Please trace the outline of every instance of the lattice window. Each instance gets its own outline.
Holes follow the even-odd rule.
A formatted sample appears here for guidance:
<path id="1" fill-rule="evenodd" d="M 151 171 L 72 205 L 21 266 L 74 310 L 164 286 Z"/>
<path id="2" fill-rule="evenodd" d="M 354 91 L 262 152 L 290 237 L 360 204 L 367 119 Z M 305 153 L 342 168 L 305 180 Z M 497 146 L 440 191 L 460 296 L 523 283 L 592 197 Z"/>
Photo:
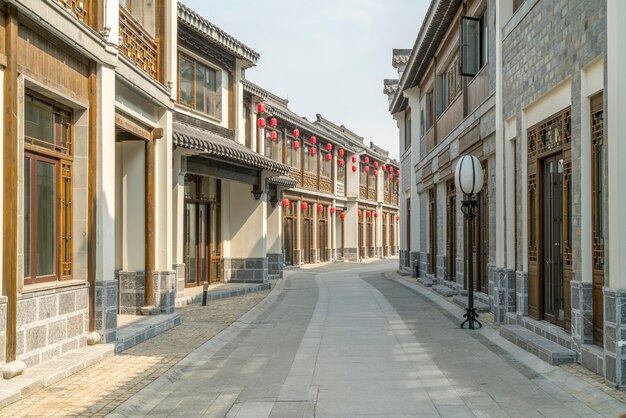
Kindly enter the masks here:
<path id="1" fill-rule="evenodd" d="M 570 125 L 571 119 L 571 112 L 569 108 L 534 126 L 528 130 L 528 157 L 533 158 L 539 155 L 556 149 L 570 142 L 571 138 L 571 129 Z"/>
<path id="2" fill-rule="evenodd" d="M 573 235 L 571 206 L 572 202 L 572 166 L 571 161 L 564 161 L 564 174 L 563 204 L 564 232 L 564 263 L 567 267 L 572 265 L 572 248 L 573 246 L 572 241 Z"/>
<path id="3" fill-rule="evenodd" d="M 119 23 L 120 31 L 120 51 L 147 73 L 155 79 L 158 79 L 158 46 L 148 33 L 143 30 L 125 10 L 123 7 L 120 7 Z"/>
<path id="4" fill-rule="evenodd" d="M 603 110 L 601 106 L 599 109 L 592 113 L 591 118 L 592 160 L 592 201 L 593 223 L 593 261 L 594 269 L 599 270 L 604 270 L 604 203 L 605 196 L 604 183 L 604 169 L 605 165 L 604 152 L 604 127 Z"/>
<path id="5" fill-rule="evenodd" d="M 528 231 L 528 245 L 529 261 L 537 262 L 537 214 L 536 210 L 537 178 L 536 174 L 530 174 L 528 178 L 528 210 L 529 214 Z"/>

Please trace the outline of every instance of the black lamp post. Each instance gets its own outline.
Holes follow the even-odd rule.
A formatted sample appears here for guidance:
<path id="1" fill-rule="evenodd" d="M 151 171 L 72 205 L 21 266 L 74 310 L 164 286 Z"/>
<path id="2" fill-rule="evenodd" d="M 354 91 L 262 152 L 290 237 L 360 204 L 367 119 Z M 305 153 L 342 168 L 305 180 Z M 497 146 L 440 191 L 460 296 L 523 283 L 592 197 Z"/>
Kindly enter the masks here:
<path id="1" fill-rule="evenodd" d="M 465 198 L 462 202 L 461 210 L 464 215 L 467 222 L 467 258 L 466 262 L 468 289 L 468 306 L 464 315 L 465 320 L 461 324 L 462 329 L 467 322 L 469 329 L 475 329 L 475 323 L 482 329 L 482 325 L 477 316 L 479 316 L 474 307 L 473 288 L 473 271 L 472 238 L 473 220 L 478 211 L 478 206 L 477 201 L 473 199 L 474 195 L 479 193 L 482 188 L 483 182 L 483 174 L 481 164 L 477 157 L 468 155 L 460 157 L 456 166 L 455 175 L 456 185 L 465 196 Z"/>

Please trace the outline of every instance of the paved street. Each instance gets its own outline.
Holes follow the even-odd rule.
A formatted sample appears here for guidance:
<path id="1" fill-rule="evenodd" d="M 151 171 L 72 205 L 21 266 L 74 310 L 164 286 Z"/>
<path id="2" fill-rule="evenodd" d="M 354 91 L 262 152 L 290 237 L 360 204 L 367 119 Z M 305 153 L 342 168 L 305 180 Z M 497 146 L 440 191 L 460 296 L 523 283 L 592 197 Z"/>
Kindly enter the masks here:
<path id="1" fill-rule="evenodd" d="M 550 366 L 499 337 L 496 330 L 488 326 L 478 331 L 459 330 L 460 310 L 431 291 L 393 273 L 397 261 L 366 264 L 337 264 L 286 272 L 286 276 L 264 300 L 266 292 L 218 301 L 208 311 L 196 305 L 182 310 L 183 324 L 118 356 L 106 360 L 26 399 L 0 411 L 1 416 L 88 416 L 109 414 L 113 417 L 163 416 L 260 417 L 336 417 L 359 416 L 386 417 L 402 416 L 421 417 L 575 417 L 617 416 L 626 411 L 626 405 L 561 367 Z"/>

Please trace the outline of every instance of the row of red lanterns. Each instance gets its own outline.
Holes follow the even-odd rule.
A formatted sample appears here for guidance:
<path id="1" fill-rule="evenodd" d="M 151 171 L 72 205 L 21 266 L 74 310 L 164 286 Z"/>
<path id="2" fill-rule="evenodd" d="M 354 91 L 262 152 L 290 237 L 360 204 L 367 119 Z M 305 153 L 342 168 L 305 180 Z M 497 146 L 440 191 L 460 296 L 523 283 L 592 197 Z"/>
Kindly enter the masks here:
<path id="1" fill-rule="evenodd" d="M 366 217 L 370 217 L 373 215 L 376 219 L 379 215 L 377 211 L 372 212 L 370 211 L 366 211 Z M 308 202 L 301 202 L 301 210 L 308 210 Z M 288 207 L 290 203 L 288 199 L 283 199 L 282 204 L 283 207 Z M 317 207 L 317 211 L 321 213 L 324 209 L 324 206 L 318 203 Z M 333 214 L 337 211 L 332 205 L 329 209 L 330 213 Z M 362 217 L 362 210 L 359 209 L 357 212 L 358 217 Z M 345 213 L 341 211 L 340 215 L 341 219 L 345 219 Z M 395 217 L 396 221 L 400 219 L 400 215 L 396 215 Z M 382 216 L 384 219 L 385 215 L 383 212 Z"/>

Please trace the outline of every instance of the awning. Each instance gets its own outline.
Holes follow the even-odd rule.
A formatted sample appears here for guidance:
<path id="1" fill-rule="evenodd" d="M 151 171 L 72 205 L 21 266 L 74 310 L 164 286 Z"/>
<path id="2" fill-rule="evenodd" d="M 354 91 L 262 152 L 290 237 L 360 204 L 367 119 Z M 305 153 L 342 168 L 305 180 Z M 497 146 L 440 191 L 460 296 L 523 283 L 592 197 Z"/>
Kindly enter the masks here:
<path id="1" fill-rule="evenodd" d="M 215 132 L 213 132 L 179 122 L 174 120 L 173 127 L 173 143 L 178 146 L 199 151 L 206 156 L 218 159 L 230 161 L 242 165 L 258 169 L 267 170 L 284 175 L 288 174 L 289 170 L 289 166 L 278 162 L 263 156 L 230 139 L 224 137 Z"/>
<path id="2" fill-rule="evenodd" d="M 285 176 L 277 176 L 279 177 L 274 177 L 268 178 L 268 182 L 270 183 L 289 188 L 293 188 L 297 185 L 297 181 L 289 177 Z"/>

